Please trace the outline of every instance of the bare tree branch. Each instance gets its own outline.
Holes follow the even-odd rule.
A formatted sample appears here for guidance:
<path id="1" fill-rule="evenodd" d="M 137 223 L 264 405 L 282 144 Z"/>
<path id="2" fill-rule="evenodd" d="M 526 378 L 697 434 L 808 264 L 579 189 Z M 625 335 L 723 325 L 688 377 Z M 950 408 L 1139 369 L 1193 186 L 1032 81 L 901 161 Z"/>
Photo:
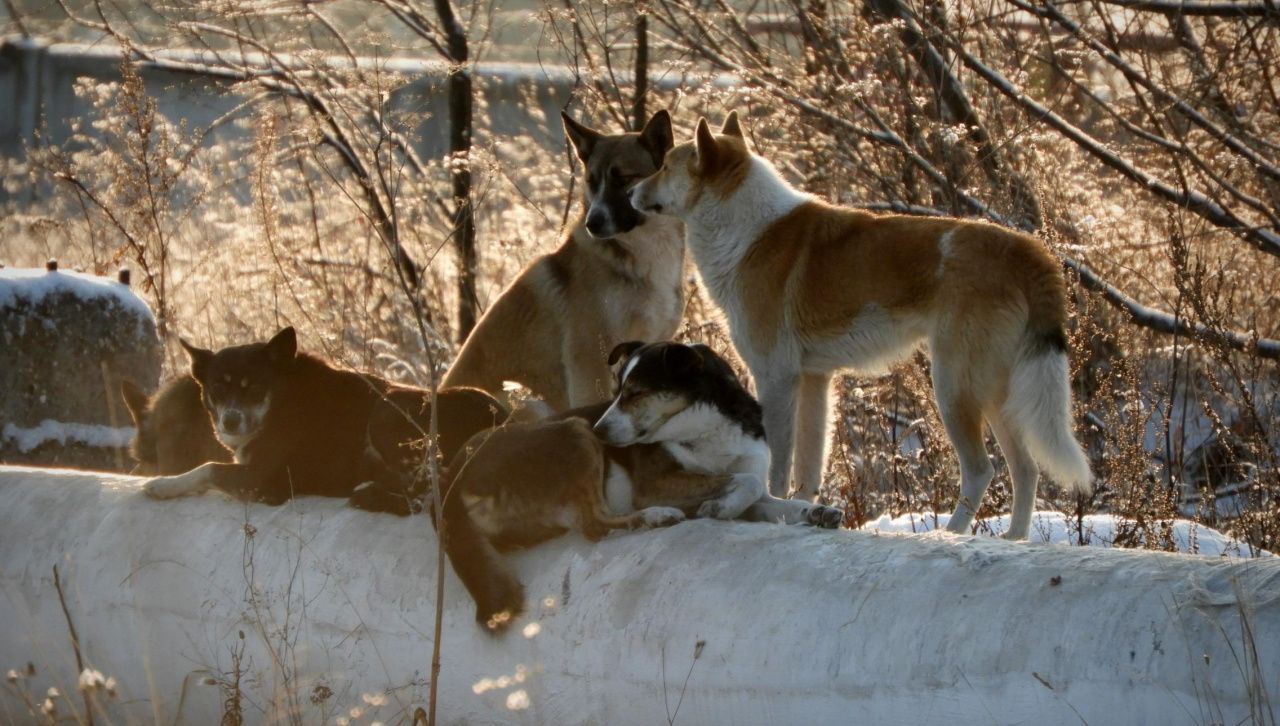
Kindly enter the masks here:
<path id="1" fill-rule="evenodd" d="M 1012 100 L 1032 116 L 1050 126 L 1103 163 L 1163 199 L 1200 216 L 1216 226 L 1231 231 L 1258 249 L 1271 255 L 1280 256 L 1280 233 L 1251 224 L 1197 190 L 1189 189 L 1179 190 L 1110 150 L 1105 145 L 1058 114 L 1032 99 L 1000 74 L 977 59 L 955 43 L 952 48 L 966 65 L 993 87 Z M 1017 4 L 1021 0 L 1009 0 Z"/>
<path id="2" fill-rule="evenodd" d="M 1223 2 L 1191 0 L 1101 0 L 1106 4 L 1134 10 L 1149 11 L 1174 16 L 1201 16 L 1237 18 L 1246 17 L 1262 17 L 1280 20 L 1280 8 L 1273 3 L 1263 2 Z"/>
<path id="3" fill-rule="evenodd" d="M 1183 318 L 1141 304 L 1098 276 L 1084 264 L 1065 257 L 1062 262 L 1066 268 L 1076 273 L 1083 287 L 1099 293 L 1114 307 L 1128 314 L 1131 322 L 1140 327 L 1168 334 L 1184 335 L 1195 339 L 1222 344 L 1232 349 L 1269 359 L 1280 359 L 1280 340 L 1251 336 L 1232 331 L 1215 329 L 1201 324 L 1194 324 Z"/>

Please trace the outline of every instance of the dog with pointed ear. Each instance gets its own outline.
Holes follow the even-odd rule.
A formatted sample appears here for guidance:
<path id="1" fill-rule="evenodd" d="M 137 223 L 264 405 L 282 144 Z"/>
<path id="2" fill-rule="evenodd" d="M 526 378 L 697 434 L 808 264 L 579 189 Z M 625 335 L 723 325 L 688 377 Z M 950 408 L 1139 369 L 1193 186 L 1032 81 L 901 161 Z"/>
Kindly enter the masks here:
<path id="1" fill-rule="evenodd" d="M 737 111 L 730 113 L 717 135 L 712 131 L 705 117 L 699 118 L 692 140 L 671 148 L 658 172 L 631 189 L 631 204 L 644 212 L 671 215 L 681 219 L 709 193 L 715 198 L 738 186 L 750 170 L 750 158 Z"/>
<path id="2" fill-rule="evenodd" d="M 644 222 L 645 216 L 630 205 L 628 194 L 633 185 L 656 171 L 666 153 L 674 145 L 670 114 L 664 109 L 655 113 L 638 133 L 610 135 L 591 129 L 562 112 L 562 120 L 566 135 L 587 173 L 584 201 L 586 208 L 586 229 L 591 236 L 598 239 L 609 239 L 631 231 Z"/>
<path id="3" fill-rule="evenodd" d="M 605 133 L 562 113 L 565 136 L 586 173 L 576 188 L 582 189 L 583 211 L 558 249 L 531 262 L 491 306 L 463 346 L 444 380 L 444 385 L 477 387 L 503 398 L 504 382 L 516 382 L 558 412 L 593 404 L 608 396 L 612 378 L 603 353 L 619 342 L 632 339 L 661 340 L 675 335 L 684 311 L 684 230 L 679 221 L 634 209 L 629 199 L 630 188 L 655 172 L 673 143 L 671 115 L 660 109 L 637 132 Z"/>
<path id="4" fill-rule="evenodd" d="M 720 136 L 725 138 L 719 141 L 712 132 L 704 116 L 700 118 L 695 131 L 695 138 L 698 167 L 706 175 L 717 173 L 723 164 L 729 161 L 741 161 L 741 155 L 723 151 L 722 147 L 726 145 L 733 147 L 732 151 L 737 151 L 739 145 L 745 151 L 745 141 L 741 128 L 737 112 L 733 110 L 722 124 Z"/>
<path id="5" fill-rule="evenodd" d="M 217 439 L 208 413 L 203 404 L 200 386 L 190 374 L 183 374 L 167 382 L 153 395 L 149 395 L 139 386 L 128 379 L 121 382 L 122 393 L 135 425 L 136 432 L 130 447 L 130 453 L 136 463 L 132 473 L 136 475 L 171 475 L 183 473 L 208 462 L 230 462 L 233 455 Z"/>
<path id="6" fill-rule="evenodd" d="M 1040 240 L 1005 228 L 970 220 L 871 214 L 866 210 L 833 205 L 792 186 L 767 159 L 748 151 L 737 118 L 731 115 L 718 135 L 700 119 L 693 139 L 669 151 L 662 171 L 633 189 L 633 201 L 640 210 L 670 213 L 685 224 L 687 246 L 715 303 L 725 312 L 738 353 L 750 369 L 760 395 L 769 447 L 769 485 L 773 494 L 817 498 L 825 469 L 831 379 L 839 369 L 882 370 L 927 344 L 939 410 L 960 464 L 960 494 L 948 530 L 968 533 L 994 474 L 984 439 L 989 425 L 1009 465 L 1013 491 L 1009 538 L 1028 537 L 1041 468 L 1066 489 L 1087 494 L 1092 488 L 1089 458 L 1075 437 L 1065 333 L 1070 318 L 1060 262 Z"/>

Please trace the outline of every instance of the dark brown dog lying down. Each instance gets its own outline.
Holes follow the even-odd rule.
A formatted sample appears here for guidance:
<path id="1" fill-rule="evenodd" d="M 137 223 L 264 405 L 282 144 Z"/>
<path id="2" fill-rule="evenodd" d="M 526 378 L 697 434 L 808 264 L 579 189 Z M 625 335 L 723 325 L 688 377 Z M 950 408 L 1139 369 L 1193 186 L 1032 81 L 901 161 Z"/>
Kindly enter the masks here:
<path id="1" fill-rule="evenodd" d="M 165 499 L 219 489 L 243 499 L 277 505 L 295 495 L 351 496 L 359 484 L 373 479 L 375 485 L 360 501 L 372 508 L 407 508 L 410 495 L 403 452 L 428 428 L 431 400 L 428 391 L 399 386 L 376 376 L 335 368 L 319 357 L 297 351 L 294 330 L 287 327 L 269 341 L 209 351 L 184 344 L 192 360 L 191 376 L 199 388 L 201 407 L 193 412 L 189 400 L 160 396 L 148 406 L 149 415 L 160 420 L 163 406 L 187 412 L 188 425 L 157 431 L 156 435 L 201 438 L 210 432 L 235 455 L 233 461 L 207 461 L 185 473 L 154 477 L 143 488 L 149 497 Z M 438 397 L 441 454 L 451 457 L 472 434 L 505 421 L 507 410 L 490 395 L 474 389 L 441 390 Z M 157 443 L 157 448 L 182 448 L 182 444 Z M 205 427 L 195 424 L 200 411 Z"/>

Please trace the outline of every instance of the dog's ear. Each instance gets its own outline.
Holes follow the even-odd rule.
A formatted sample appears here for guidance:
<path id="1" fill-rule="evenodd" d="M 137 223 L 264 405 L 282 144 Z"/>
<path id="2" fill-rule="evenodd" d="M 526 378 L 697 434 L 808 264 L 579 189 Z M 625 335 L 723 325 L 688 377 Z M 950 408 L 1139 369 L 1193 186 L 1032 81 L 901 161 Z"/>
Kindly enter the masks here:
<path id="1" fill-rule="evenodd" d="M 629 359 L 634 352 L 645 345 L 642 341 L 629 341 L 616 345 L 608 356 L 607 362 L 609 366 L 613 366 L 622 361 Z"/>
<path id="2" fill-rule="evenodd" d="M 140 428 L 145 420 L 149 405 L 149 397 L 136 383 L 127 379 L 121 379 L 121 394 L 136 428 Z"/>
<path id="3" fill-rule="evenodd" d="M 290 325 L 279 332 L 267 342 L 265 348 L 270 361 L 274 364 L 290 363 L 295 359 L 297 351 L 296 331 Z"/>
<path id="4" fill-rule="evenodd" d="M 669 371 L 679 376 L 687 376 L 697 374 L 704 369 L 705 363 L 699 351 L 693 346 L 676 343 L 671 343 L 663 352 L 663 362 Z"/>
<path id="5" fill-rule="evenodd" d="M 572 144 L 579 158 L 584 162 L 588 160 L 596 144 L 602 135 L 586 126 L 575 121 L 566 113 L 562 111 L 561 116 L 566 135 Z"/>
<path id="6" fill-rule="evenodd" d="M 739 117 L 737 111 L 732 111 L 725 120 L 722 126 L 720 134 L 739 138 L 743 138 L 743 133 L 739 123 Z"/>
<path id="7" fill-rule="evenodd" d="M 695 133 L 695 144 L 698 167 L 703 173 L 715 168 L 719 158 L 719 148 L 705 118 L 700 116 Z"/>
<path id="8" fill-rule="evenodd" d="M 671 117 L 667 109 L 661 109 L 651 117 L 640 132 L 642 145 L 651 152 L 656 166 L 660 167 L 666 154 L 674 145 Z"/>
<path id="9" fill-rule="evenodd" d="M 698 355 L 706 368 L 717 372 L 722 376 L 741 385 L 736 373 L 727 361 L 706 344 L 698 343 L 690 346 Z"/>
<path id="10" fill-rule="evenodd" d="M 196 347 L 188 343 L 183 339 L 179 338 L 180 343 L 187 353 L 191 363 L 190 369 L 192 377 L 199 381 L 203 381 L 208 368 L 208 366 L 214 355 L 213 351 Z"/>

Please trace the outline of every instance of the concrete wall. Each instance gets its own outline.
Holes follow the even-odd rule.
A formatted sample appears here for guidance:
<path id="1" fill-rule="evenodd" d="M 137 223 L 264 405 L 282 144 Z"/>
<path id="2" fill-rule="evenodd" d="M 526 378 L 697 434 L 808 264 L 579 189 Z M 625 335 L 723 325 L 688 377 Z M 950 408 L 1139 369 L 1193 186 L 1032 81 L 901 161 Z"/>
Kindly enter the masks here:
<path id="1" fill-rule="evenodd" d="M 659 724 L 692 724 L 1068 724 L 1273 723 L 1280 689 L 1280 559 L 1242 560 L 1022 543 L 947 535 L 893 535 L 703 520 L 654 531 L 617 534 L 595 545 L 567 536 L 512 557 L 529 597 L 530 612 L 501 637 L 483 632 L 473 621 L 474 605 L 450 569 L 446 573 L 440 705 L 443 724 Z M 426 697 L 430 671 L 437 553 L 433 531 L 425 517 L 398 518 L 352 510 L 340 500 L 306 497 L 278 508 L 236 503 L 215 494 L 165 502 L 144 499 L 138 478 L 0 466 L 0 668 L 36 664 L 37 675 L 19 684 L 42 697 L 51 685 L 70 695 L 60 711 L 83 710 L 74 687 L 77 671 L 52 573 L 56 564 L 87 665 L 116 680 L 116 698 L 96 697 L 113 722 L 218 723 L 238 664 L 245 723 L 283 723 L 293 707 L 303 723 L 327 722 L 360 708 L 360 722 L 401 722 Z M 25 714 L 15 689 L 0 689 L 0 713 Z"/>
<path id="2" fill-rule="evenodd" d="M 106 82 L 119 80 L 120 55 L 113 47 L 76 44 L 48 44 L 35 40 L 10 37 L 0 39 L 0 156 L 21 157 L 38 129 L 45 129 L 46 138 L 55 143 L 64 142 L 70 133 L 69 120 L 90 115 L 92 108 L 73 93 L 73 83 L 82 76 Z M 515 63 L 487 63 L 478 65 L 474 79 L 487 104 L 488 115 L 475 123 L 488 126 L 494 136 L 517 137 L 557 150 L 564 143 L 557 112 L 569 102 L 575 81 L 572 72 L 562 67 Z M 445 93 L 446 68 L 440 62 L 404 59 L 384 63 L 387 72 L 413 79 L 394 93 L 390 106 L 421 116 L 416 132 L 418 152 L 431 159 L 446 153 L 448 116 Z M 242 99 L 224 91 L 229 82 L 145 64 L 139 70 L 161 113 L 174 120 L 186 119 L 190 127 L 200 129 L 236 106 Z M 193 51 L 164 51 L 163 61 L 176 65 L 206 61 L 208 57 Z M 225 125 L 210 137 L 209 144 L 242 133 L 234 126 Z M 530 91 L 547 122 L 535 121 L 524 103 Z M 5 191 L 0 188 L 0 201 L 6 200 Z"/>

